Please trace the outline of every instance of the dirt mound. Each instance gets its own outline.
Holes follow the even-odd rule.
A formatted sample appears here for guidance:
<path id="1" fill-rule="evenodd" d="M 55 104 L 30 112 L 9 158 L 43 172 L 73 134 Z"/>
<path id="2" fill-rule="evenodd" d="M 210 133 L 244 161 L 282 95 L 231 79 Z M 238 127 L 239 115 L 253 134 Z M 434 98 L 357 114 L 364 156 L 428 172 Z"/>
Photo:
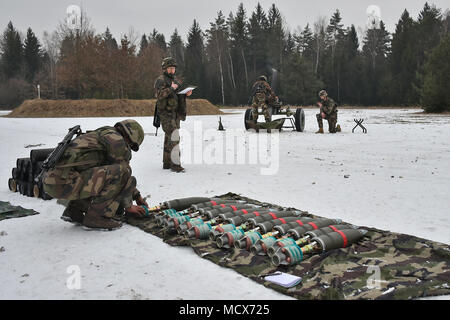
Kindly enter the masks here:
<path id="1" fill-rule="evenodd" d="M 66 118 L 77 117 L 116 117 L 139 116 L 153 116 L 154 114 L 156 99 L 146 100 L 131 100 L 127 99 L 105 100 L 94 99 L 78 100 L 50 100 L 34 99 L 24 101 L 20 106 L 15 109 L 5 117 L 18 118 L 57 118 L 62 117 Z M 204 99 L 187 99 L 187 111 L 188 115 L 211 115 L 224 114 L 220 109 Z"/>

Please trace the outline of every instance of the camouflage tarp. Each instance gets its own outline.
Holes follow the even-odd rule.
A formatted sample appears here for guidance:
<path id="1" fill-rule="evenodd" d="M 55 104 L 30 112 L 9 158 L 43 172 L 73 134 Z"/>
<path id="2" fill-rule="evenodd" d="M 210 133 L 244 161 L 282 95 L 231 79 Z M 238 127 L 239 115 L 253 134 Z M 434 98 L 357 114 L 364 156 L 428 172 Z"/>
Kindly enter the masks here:
<path id="1" fill-rule="evenodd" d="M 166 242 L 172 245 L 185 246 L 190 245 L 198 255 L 221 266 L 231 268 L 243 275 L 268 287 L 298 299 L 407 299 L 450 294 L 450 246 L 444 244 L 407 235 L 365 227 L 369 231 L 364 239 L 344 249 L 338 249 L 315 255 L 294 266 L 289 267 L 281 266 L 277 268 L 272 265 L 267 256 L 256 256 L 244 250 L 234 249 L 219 249 L 211 240 L 188 240 L 174 233 L 166 234 L 153 220 L 128 218 L 127 222 L 160 237 Z M 287 289 L 263 280 L 262 276 L 276 271 L 281 271 L 302 277 L 302 282 L 295 287 Z M 229 192 L 220 198 L 245 200 L 250 203 L 278 208 L 282 207 L 252 200 Z M 311 214 L 307 215 L 314 218 L 322 218 Z"/>
<path id="2" fill-rule="evenodd" d="M 26 209 L 19 206 L 14 206 L 7 202 L 0 201 L 0 221 L 5 219 L 21 217 L 38 214 L 39 213 L 31 209 Z"/>

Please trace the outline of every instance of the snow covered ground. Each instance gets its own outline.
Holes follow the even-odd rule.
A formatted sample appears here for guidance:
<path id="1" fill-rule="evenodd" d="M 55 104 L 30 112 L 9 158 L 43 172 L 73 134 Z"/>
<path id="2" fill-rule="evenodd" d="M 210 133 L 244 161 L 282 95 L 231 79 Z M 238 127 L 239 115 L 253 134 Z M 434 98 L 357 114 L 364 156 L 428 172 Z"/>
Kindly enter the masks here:
<path id="1" fill-rule="evenodd" d="M 139 152 L 133 154 L 132 167 L 142 194 L 151 196 L 148 204 L 155 205 L 164 200 L 190 196 L 215 196 L 231 191 L 252 198 L 304 210 L 328 218 L 340 218 L 349 223 L 409 234 L 450 244 L 450 116 L 421 115 L 417 109 L 339 110 L 339 120 L 343 133 L 316 135 L 315 109 L 306 109 L 306 127 L 303 133 L 286 130 L 279 134 L 257 136 L 243 130 L 243 110 L 228 110 L 221 118 L 226 132 L 217 132 L 219 116 L 195 116 L 182 123 L 183 161 L 186 172 L 177 174 L 162 169 L 162 130 L 157 137 L 147 134 Z M 80 124 L 84 130 L 113 124 L 123 118 L 33 119 L 18 119 L 0 118 L 0 164 L 0 199 L 42 213 L 31 217 L 0 221 L 0 246 L 5 248 L 0 254 L 0 299 L 289 299 L 228 269 L 222 268 L 199 257 L 189 248 L 171 247 L 156 237 L 128 225 L 114 232 L 90 232 L 59 220 L 63 207 L 52 201 L 29 198 L 8 191 L 7 181 L 18 157 L 28 157 L 31 149 L 25 146 L 42 144 L 41 148 L 54 147 L 73 125 Z M 363 118 L 368 133 L 364 135 L 359 127 L 353 135 L 354 118 Z M 152 118 L 134 118 L 145 127 L 146 133 L 153 133 Z M 256 151 L 261 156 L 255 160 L 248 150 Z M 71 282 L 79 273 L 82 282 Z M 269 147 L 257 145 L 266 139 Z M 217 151 L 224 145 L 224 152 Z M 263 157 L 268 149 L 269 157 Z"/>

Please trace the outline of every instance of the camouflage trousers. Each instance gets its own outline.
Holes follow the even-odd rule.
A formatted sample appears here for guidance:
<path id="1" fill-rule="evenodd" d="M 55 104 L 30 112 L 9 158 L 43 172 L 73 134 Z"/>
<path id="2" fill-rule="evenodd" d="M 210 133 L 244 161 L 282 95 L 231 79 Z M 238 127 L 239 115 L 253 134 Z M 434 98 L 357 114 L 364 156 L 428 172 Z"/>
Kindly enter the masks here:
<path id="1" fill-rule="evenodd" d="M 336 133 L 337 117 L 337 113 L 332 113 L 328 115 L 327 114 L 325 118 L 328 122 L 329 130 L 330 133 Z M 323 128 L 323 121 L 321 113 L 317 114 L 316 115 L 316 116 L 319 128 Z"/>
<path id="2" fill-rule="evenodd" d="M 264 116 L 266 122 L 270 122 L 271 120 L 271 110 L 265 101 L 265 95 L 261 94 L 256 94 L 256 95 L 253 100 L 251 108 L 252 108 L 252 118 L 256 123 L 258 119 L 258 108 L 260 108 L 261 109 Z"/>
<path id="3" fill-rule="evenodd" d="M 266 122 L 270 122 L 271 120 L 271 114 L 270 109 L 268 105 L 264 103 L 254 103 L 252 106 L 252 119 L 256 122 L 258 119 L 258 109 L 259 107 L 262 111 Z"/>
<path id="4" fill-rule="evenodd" d="M 165 134 L 164 139 L 163 160 L 163 164 L 170 166 L 172 164 L 181 165 L 179 144 L 180 140 L 179 132 L 180 126 L 180 120 L 175 112 L 170 113 L 160 113 L 161 126 Z"/>
<path id="5" fill-rule="evenodd" d="M 110 218 L 117 214 L 119 208 L 127 208 L 131 206 L 132 202 L 133 192 L 136 188 L 136 179 L 131 174 L 131 167 L 126 163 L 117 164 L 95 167 L 79 172 L 72 168 L 67 172 L 67 168 L 58 168 L 52 169 L 45 173 L 43 179 L 43 184 L 45 192 L 57 199 L 71 200 L 81 207 L 87 207 L 86 211 L 91 210 L 101 214 L 106 217 Z"/>

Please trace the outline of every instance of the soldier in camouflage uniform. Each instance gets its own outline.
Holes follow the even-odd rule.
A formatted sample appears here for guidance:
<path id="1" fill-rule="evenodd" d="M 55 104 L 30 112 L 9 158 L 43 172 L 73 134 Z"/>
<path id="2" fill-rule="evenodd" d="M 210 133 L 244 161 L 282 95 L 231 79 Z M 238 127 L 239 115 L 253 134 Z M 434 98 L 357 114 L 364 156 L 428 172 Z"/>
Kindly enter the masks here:
<path id="1" fill-rule="evenodd" d="M 320 108 L 320 113 L 316 115 L 318 123 L 319 129 L 316 133 L 324 134 L 323 127 L 323 119 L 327 119 L 329 126 L 329 132 L 332 133 L 340 132 L 341 130 L 340 125 L 336 125 L 337 123 L 337 104 L 330 98 L 325 90 L 322 90 L 318 93 L 321 100 L 318 104 Z"/>
<path id="2" fill-rule="evenodd" d="M 131 175 L 132 171 L 129 163 L 132 157 L 131 150 L 138 151 L 144 137 L 144 132 L 141 126 L 135 120 L 126 120 L 116 123 L 114 127 L 106 126 L 79 136 L 72 141 L 53 169 L 48 170 L 43 177 L 43 184 L 45 192 L 57 199 L 69 200 L 69 203 L 61 218 L 65 221 L 82 224 L 87 228 L 112 230 L 121 227 L 121 223 L 112 219 L 117 214 L 122 215 L 124 210 L 130 214 L 140 216 L 146 213 L 140 205 L 148 205 L 142 197 L 136 186 L 136 179 Z M 139 206 L 132 205 L 134 199 Z"/>
<path id="3" fill-rule="evenodd" d="M 271 121 L 271 112 L 270 105 L 277 100 L 277 96 L 272 89 L 269 84 L 266 76 L 262 75 L 258 79 L 252 86 L 252 119 L 257 123 L 258 115 L 258 108 L 261 108 L 265 118 L 266 123 Z"/>
<path id="4" fill-rule="evenodd" d="M 180 120 L 185 121 L 186 117 L 186 96 L 192 95 L 192 90 L 185 95 L 176 94 L 179 90 L 182 82 L 175 76 L 177 64 L 173 58 L 168 57 L 163 60 L 162 65 L 163 74 L 156 79 L 154 87 L 157 101 L 156 104 L 162 127 L 165 134 L 164 140 L 163 161 L 163 169 L 170 169 L 176 172 L 180 172 L 184 171 L 180 161 L 179 143 L 180 139 L 179 134 L 180 124 Z"/>

